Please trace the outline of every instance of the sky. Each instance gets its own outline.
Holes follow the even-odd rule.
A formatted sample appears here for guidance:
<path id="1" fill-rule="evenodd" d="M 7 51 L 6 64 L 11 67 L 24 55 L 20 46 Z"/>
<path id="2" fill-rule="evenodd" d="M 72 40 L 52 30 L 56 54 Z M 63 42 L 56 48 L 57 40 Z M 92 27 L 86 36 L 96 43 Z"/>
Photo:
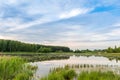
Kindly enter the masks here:
<path id="1" fill-rule="evenodd" d="M 120 0 L 0 0 L 0 39 L 8 39 L 15 40 L 32 43 L 42 44 L 47 45 L 69 46 L 71 49 L 102 49 L 106 48 L 110 46 L 112 47 L 116 45 L 120 47 Z"/>

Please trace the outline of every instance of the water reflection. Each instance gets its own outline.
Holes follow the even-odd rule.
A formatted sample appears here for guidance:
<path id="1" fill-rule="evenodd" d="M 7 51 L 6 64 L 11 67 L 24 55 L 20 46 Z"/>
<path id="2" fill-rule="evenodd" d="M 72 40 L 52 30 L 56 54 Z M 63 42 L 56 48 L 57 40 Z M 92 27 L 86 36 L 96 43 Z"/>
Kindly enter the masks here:
<path id="1" fill-rule="evenodd" d="M 116 67 L 120 67 L 120 61 L 118 60 L 117 62 L 115 59 L 111 60 L 105 57 L 95 56 L 76 56 L 75 55 L 71 56 L 69 59 L 63 60 L 51 60 L 49 61 L 35 62 L 31 64 L 39 66 L 38 67 L 38 69 L 35 75 L 38 77 L 42 77 L 48 74 L 51 68 L 57 67 L 64 66 L 67 64 L 71 65 L 75 64 L 74 65 L 80 64 L 79 65 L 85 64 L 94 65 L 103 65 L 101 66 L 105 65 L 110 66 L 114 69 L 116 69 Z"/>

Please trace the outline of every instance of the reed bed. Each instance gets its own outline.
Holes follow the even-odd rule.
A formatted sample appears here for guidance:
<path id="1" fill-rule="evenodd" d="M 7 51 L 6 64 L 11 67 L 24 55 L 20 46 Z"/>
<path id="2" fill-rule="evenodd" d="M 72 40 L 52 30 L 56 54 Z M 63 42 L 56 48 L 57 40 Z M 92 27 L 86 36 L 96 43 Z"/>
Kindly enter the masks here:
<path id="1" fill-rule="evenodd" d="M 120 80 L 120 75 L 116 74 L 114 74 L 114 73 L 110 71 L 105 72 L 97 71 L 86 72 L 88 71 L 84 72 L 81 72 L 78 76 L 77 80 Z"/>
<path id="2" fill-rule="evenodd" d="M 42 79 L 39 80 L 72 80 L 77 76 L 76 72 L 72 69 L 70 69 L 70 68 L 66 66 L 65 68 L 62 67 L 54 68 L 54 70 L 50 72 L 50 75 L 49 73 L 47 77 L 40 78 Z"/>
<path id="3" fill-rule="evenodd" d="M 26 61 L 21 58 L 17 57 L 3 56 L 1 57 L 0 58 L 0 80 L 31 80 L 33 75 L 33 74 L 37 68 L 37 67 L 29 65 L 30 64 L 26 64 Z"/>
<path id="4" fill-rule="evenodd" d="M 47 74 L 49 75 L 40 79 L 41 80 L 120 80 L 120 74 L 114 73 L 115 72 L 108 70 L 104 70 L 107 69 L 109 67 L 111 67 L 111 65 L 94 65 L 82 64 L 78 65 L 80 64 L 76 65 L 66 65 L 63 67 L 53 68 L 51 69 L 49 74 Z M 101 70 L 93 70 L 95 69 L 90 70 L 88 69 L 92 68 L 96 68 L 96 69 L 100 67 L 105 67 L 105 69 L 102 68 Z M 82 70 L 86 68 L 89 70 L 84 70 Z M 79 72 L 78 74 L 76 70 L 79 70 Z M 116 67 L 115 65 L 114 67 Z M 65 77 L 66 76 L 68 77 Z"/>

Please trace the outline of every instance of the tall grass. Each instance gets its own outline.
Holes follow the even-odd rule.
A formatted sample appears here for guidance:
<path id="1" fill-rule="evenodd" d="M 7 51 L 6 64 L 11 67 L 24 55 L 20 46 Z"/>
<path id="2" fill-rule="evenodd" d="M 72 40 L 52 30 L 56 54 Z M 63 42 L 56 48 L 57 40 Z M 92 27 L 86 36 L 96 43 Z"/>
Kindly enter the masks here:
<path id="1" fill-rule="evenodd" d="M 114 74 L 114 73 L 110 71 L 106 72 L 96 71 L 92 71 L 90 72 L 81 72 L 78 77 L 78 80 L 120 80 L 120 75 Z"/>
<path id="2" fill-rule="evenodd" d="M 41 80 L 120 80 L 120 75 L 118 74 L 116 74 L 111 71 L 81 71 L 80 73 L 76 73 L 74 69 L 70 69 L 72 68 L 68 65 L 67 64 L 64 68 L 62 67 L 55 68 L 48 74 L 49 75 L 40 79 Z"/>
<path id="3" fill-rule="evenodd" d="M 31 65 L 24 64 L 27 62 L 25 61 L 21 58 L 17 57 L 9 57 L 3 56 L 5 57 L 0 57 L 0 80 L 30 80 L 32 77 L 34 72 L 35 71 L 28 67 Z"/>
<path id="4" fill-rule="evenodd" d="M 69 68 L 69 67 L 66 66 L 65 68 L 60 68 L 60 67 L 55 69 L 46 77 L 41 78 L 40 80 L 73 80 L 76 76 L 77 75 L 75 71 L 74 70 Z"/>

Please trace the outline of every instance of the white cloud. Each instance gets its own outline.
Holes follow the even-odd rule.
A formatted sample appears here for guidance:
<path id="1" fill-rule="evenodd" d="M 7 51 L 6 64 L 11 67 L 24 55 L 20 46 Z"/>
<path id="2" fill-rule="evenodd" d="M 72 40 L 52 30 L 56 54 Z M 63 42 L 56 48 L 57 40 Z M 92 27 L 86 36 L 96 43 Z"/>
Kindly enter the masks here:
<path id="1" fill-rule="evenodd" d="M 70 11 L 64 13 L 60 13 L 63 11 L 57 9 L 59 9 L 58 5 L 57 7 L 58 7 L 56 10 L 55 6 L 51 6 L 49 5 L 52 10 L 52 11 L 48 8 L 50 7 L 44 7 L 46 8 L 42 7 L 41 9 L 37 3 L 36 7 L 27 6 L 28 7 L 24 6 L 26 7 L 24 8 L 20 9 L 24 11 L 24 9 L 28 12 L 25 12 L 30 16 L 32 14 L 36 14 L 43 15 L 43 17 L 28 23 L 22 23 L 22 19 L 17 19 L 17 20 L 13 18 L 11 20 L 7 20 L 7 21 L 4 19 L 0 20 L 3 22 L 0 22 L 0 25 L 4 27 L 4 26 L 8 26 L 11 28 L 8 28 L 7 32 L 8 30 L 8 32 L 11 31 L 19 30 L 28 28 L 33 26 L 42 24 L 55 21 L 62 19 L 73 17 L 81 14 L 84 14 L 90 11 L 92 9 L 81 8 L 73 9 Z M 23 2 L 23 0 L 19 2 L 18 0 L 9 0 L 11 1 L 5 0 L 8 1 L 9 4 L 15 4 L 25 2 L 24 0 Z M 35 5 L 31 3 L 31 0 L 30 3 L 27 1 L 30 5 L 34 6 Z M 3 2 L 5 2 L 4 0 Z"/>
<path id="2" fill-rule="evenodd" d="M 116 28 L 112 30 L 108 33 L 107 34 L 111 36 L 117 36 L 119 39 L 120 35 L 120 28 Z"/>
<path id="3" fill-rule="evenodd" d="M 96 34 L 96 33 L 88 36 L 90 36 L 90 39 L 88 40 L 93 41 L 104 41 L 109 39 L 109 37 L 105 34 Z"/>
<path id="4" fill-rule="evenodd" d="M 70 26 L 71 29 L 68 28 L 68 30 L 61 32 L 57 34 L 58 38 L 57 37 L 56 41 L 67 41 L 71 42 L 69 41 L 79 43 L 80 42 L 84 42 L 82 43 L 89 42 L 93 43 L 96 42 L 106 42 L 109 41 L 107 42 L 112 41 L 119 41 L 120 37 L 119 39 L 120 35 L 120 28 L 118 28 L 110 29 L 102 33 L 103 32 L 97 31 L 90 31 L 90 30 L 86 28 L 87 27 L 83 25 L 75 27 L 77 26 L 75 25 L 76 26 L 72 26 L 74 25 Z"/>
<path id="5" fill-rule="evenodd" d="M 2 5 L 6 5 L 7 3 L 7 5 L 16 6 L 26 1 L 24 0 L 0 0 L 0 4 Z"/>
<path id="6" fill-rule="evenodd" d="M 72 11 L 68 11 L 61 13 L 59 17 L 61 18 L 59 19 L 69 18 L 83 14 L 84 14 L 92 10 L 93 9 L 81 8 L 78 8 L 74 9 L 70 10 Z"/>
<path id="7" fill-rule="evenodd" d="M 87 8 L 86 4 L 83 3 L 78 1 L 77 2 L 75 1 L 67 0 L 70 1 L 68 5 L 68 2 L 67 2 L 63 4 L 60 0 L 60 3 L 59 1 L 43 1 L 35 0 L 37 1 L 29 0 L 0 0 L 0 6 L 3 5 L 3 8 L 6 7 L 5 8 L 11 6 L 18 10 L 18 12 L 22 12 L 23 17 L 20 18 L 18 15 L 14 15 L 16 16 L 8 19 L 7 19 L 3 17 L 4 19 L 0 19 L 0 38 L 3 39 L 16 39 L 28 42 L 33 41 L 37 42 L 42 41 L 40 42 L 41 44 L 43 40 L 44 41 L 43 44 L 61 45 L 68 46 L 72 48 L 102 48 L 106 46 L 111 46 L 115 45 L 120 42 L 120 41 L 113 41 L 111 40 L 120 39 L 120 23 L 118 23 L 114 24 L 114 28 L 110 28 L 103 31 L 103 27 L 105 28 L 105 26 L 109 26 L 108 23 L 112 23 L 117 20 L 118 22 L 120 18 L 113 15 L 110 13 L 98 13 L 86 14 L 93 10 L 92 6 L 93 7 L 95 7 L 97 6 L 92 4 L 90 7 Z M 70 22 L 68 19 L 68 23 L 60 22 L 59 21 L 60 20 L 78 16 L 80 16 L 79 15 L 84 17 L 82 18 L 76 18 L 77 22 L 75 22 L 71 23 L 72 19 Z M 44 30 L 39 30 L 41 29 L 41 24 L 45 24 L 49 22 L 53 22 L 56 21 L 58 20 L 58 22 L 54 24 L 54 23 L 51 24 L 53 25 L 42 26 L 42 29 Z M 28 18 L 33 18 L 34 20 L 35 21 L 24 22 L 25 15 L 27 15 Z M 101 5 L 107 5 L 107 4 L 111 5 L 113 2 L 113 0 L 108 3 L 110 1 L 108 0 L 107 0 L 108 2 L 102 2 L 99 0 Z M 0 11 L 0 17 L 2 18 L 3 14 L 4 9 Z M 82 23 L 84 25 L 78 25 Z M 32 29 L 30 28 L 29 30 L 29 27 L 33 27 Z M 102 29 L 101 31 L 103 32 L 100 32 L 100 28 L 101 29 Z M 7 4 L 7 6 L 6 6 L 3 4 Z M 81 6 L 82 4 L 86 6 Z M 32 37 L 34 39 L 29 39 Z M 22 32 L 18 31 L 21 30 L 22 30 Z M 38 28 L 38 24 L 39 26 L 40 28 Z M 47 29 L 47 31 L 45 30 L 43 29 Z M 56 2 L 53 4 L 51 3 Z M 89 29 L 85 29 L 88 28 L 89 26 Z M 7 16 L 8 15 L 4 16 L 7 17 Z M 62 25 L 59 24 L 63 23 L 62 24 Z M 23 2 L 23 7 L 22 5 Z M 1 35 L 4 34 L 6 35 Z M 85 13 L 85 17 L 84 15 Z M 93 28 L 94 26 L 94 30 Z M 54 34 L 53 32 L 54 30 Z M 45 40 L 46 38 L 46 42 Z"/>
<path id="8" fill-rule="evenodd" d="M 112 26 L 116 27 L 120 27 L 120 23 L 117 23 Z"/>
<path id="9" fill-rule="evenodd" d="M 13 27 L 13 28 L 19 24 L 20 24 L 21 20 L 20 18 L 10 18 L 6 19 L 0 19 L 0 26 L 3 27 Z"/>
<path id="10" fill-rule="evenodd" d="M 18 0 L 5 0 L 8 1 L 6 2 L 10 4 L 14 4 L 18 3 Z"/>
<path id="11" fill-rule="evenodd" d="M 59 46 L 57 45 L 62 46 L 67 46 L 71 48 L 72 49 L 104 49 L 110 47 L 110 46 L 113 47 L 116 45 L 120 46 L 118 45 L 120 45 L 120 41 L 108 41 L 104 42 L 106 41 L 96 42 L 87 42 L 79 41 L 81 42 L 71 41 L 55 41 L 51 42 L 47 41 L 49 42 L 42 42 L 43 44 L 50 45 L 54 45 Z M 61 43 L 62 43 L 62 44 L 61 45 Z"/>
<path id="12" fill-rule="evenodd" d="M 0 25 L 4 27 L 5 26 L 11 26 L 10 29 L 9 27 L 7 31 L 9 31 L 7 32 L 12 31 L 24 29 L 37 25 L 43 24 L 48 22 L 55 21 L 53 20 L 48 17 L 49 18 L 43 17 L 45 18 L 41 18 L 27 23 L 22 23 L 22 20 L 19 18 L 15 20 L 16 19 L 11 19 L 7 21 L 0 22 Z"/>
<path id="13" fill-rule="evenodd" d="M 70 13 L 61 14 L 60 18 L 57 17 L 57 14 L 52 15 L 54 14 L 49 14 L 43 15 L 45 16 L 34 21 L 27 23 L 22 23 L 20 22 L 16 24 L 16 21 L 14 24 L 16 25 L 12 25 L 10 26 L 15 26 L 9 29 L 8 30 L 8 31 L 12 31 L 17 30 L 28 28 L 33 26 L 42 24 L 55 21 L 62 19 L 73 17 L 81 14 L 87 13 L 87 12 L 91 10 L 89 9 L 72 9 L 74 10 L 70 11 Z M 7 24 L 8 24 L 8 23 L 7 22 Z"/>

